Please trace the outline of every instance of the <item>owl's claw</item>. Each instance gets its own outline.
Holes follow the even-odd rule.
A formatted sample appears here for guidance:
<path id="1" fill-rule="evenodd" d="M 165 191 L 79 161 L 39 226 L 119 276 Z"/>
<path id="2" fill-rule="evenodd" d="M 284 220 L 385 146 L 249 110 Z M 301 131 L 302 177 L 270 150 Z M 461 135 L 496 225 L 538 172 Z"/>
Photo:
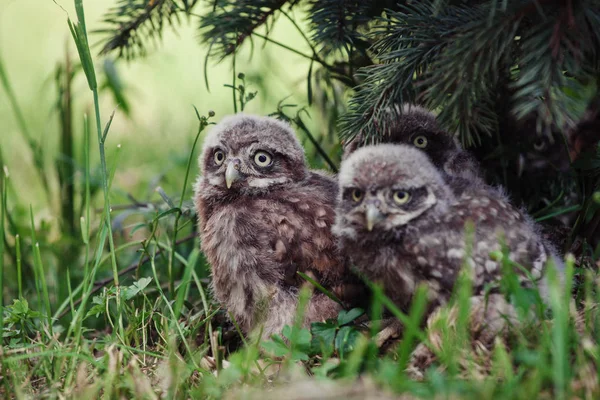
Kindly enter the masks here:
<path id="1" fill-rule="evenodd" d="M 401 334 L 403 329 L 402 324 L 398 320 L 394 318 L 390 318 L 382 321 L 382 328 L 380 332 L 376 335 L 375 340 L 376 344 L 378 348 L 382 348 L 387 341 L 398 339 Z"/>

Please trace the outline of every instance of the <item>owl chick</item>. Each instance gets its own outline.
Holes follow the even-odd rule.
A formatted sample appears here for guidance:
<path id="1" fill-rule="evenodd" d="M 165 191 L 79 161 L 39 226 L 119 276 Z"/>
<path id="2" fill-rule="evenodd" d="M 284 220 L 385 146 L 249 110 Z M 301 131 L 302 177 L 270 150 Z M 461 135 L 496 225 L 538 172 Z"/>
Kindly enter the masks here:
<path id="1" fill-rule="evenodd" d="M 454 180 L 453 186 L 456 192 L 468 186 L 479 185 L 485 185 L 480 168 L 475 158 L 467 151 L 463 149 L 449 133 L 443 130 L 432 113 L 422 107 L 405 103 L 401 106 L 396 106 L 385 113 L 385 120 L 379 122 L 384 132 L 375 140 L 380 143 L 405 144 L 413 146 L 425 152 L 438 170 L 442 172 L 446 180 Z M 360 133 L 344 147 L 344 159 L 360 147 L 368 144 Z"/>
<path id="2" fill-rule="evenodd" d="M 499 281 L 501 277 L 501 265 L 490 256 L 491 252 L 501 250 L 502 240 L 509 249 L 511 260 L 525 267 L 540 286 L 540 290 L 545 294 L 543 275 L 545 263 L 551 259 L 560 268 L 561 264 L 554 251 L 542 239 L 529 218 L 500 197 L 487 190 L 471 190 L 457 196 L 427 156 L 416 148 L 405 145 L 382 144 L 358 149 L 342 163 L 339 178 L 340 189 L 334 233 L 339 238 L 341 251 L 349 256 L 356 268 L 372 281 L 381 282 L 387 296 L 405 311 L 418 284 L 424 283 L 428 286 L 431 308 L 446 303 L 451 294 L 460 270 L 464 263 L 471 266 L 474 296 L 483 295 L 485 286 Z M 466 258 L 465 224 L 468 220 L 474 223 L 473 245 L 470 256 Z M 519 269 L 519 279 L 523 285 L 533 285 Z"/>
<path id="3" fill-rule="evenodd" d="M 292 324 L 295 315 L 299 288 L 302 282 L 297 270 L 310 275 L 324 286 L 334 290 L 348 272 L 330 230 L 335 218 L 334 206 L 337 194 L 337 182 L 328 175 L 308 170 L 302 148 L 290 126 L 273 118 L 240 114 L 223 119 L 206 137 L 199 162 L 202 173 L 195 186 L 195 205 L 198 212 L 201 246 L 212 268 L 213 286 L 215 298 L 230 311 L 245 333 L 261 328 L 264 338 L 281 331 L 284 326 Z M 340 305 L 315 290 L 305 312 L 305 323 L 335 317 L 340 309 Z"/>

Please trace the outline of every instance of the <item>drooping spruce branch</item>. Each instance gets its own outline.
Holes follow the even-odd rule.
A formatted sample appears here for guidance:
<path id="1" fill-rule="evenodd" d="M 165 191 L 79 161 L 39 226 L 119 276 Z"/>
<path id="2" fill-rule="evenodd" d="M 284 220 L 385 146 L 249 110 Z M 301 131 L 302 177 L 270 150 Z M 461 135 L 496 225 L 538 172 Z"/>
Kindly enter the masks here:
<path id="1" fill-rule="evenodd" d="M 180 14 L 190 14 L 192 8 L 199 2 L 196 0 L 120 0 L 117 6 L 113 7 L 104 17 L 104 21 L 107 27 L 95 32 L 105 34 L 109 37 L 100 52 L 104 54 L 116 52 L 118 56 L 128 59 L 145 55 L 148 43 L 159 41 L 162 37 L 162 32 L 166 25 L 173 27 L 180 22 Z"/>
<path id="2" fill-rule="evenodd" d="M 439 109 L 441 122 L 450 130 L 458 129 L 463 143 L 472 144 L 484 134 L 488 134 L 496 130 L 497 117 L 493 109 L 499 77 L 509 70 L 510 97 L 504 100 L 510 103 L 514 114 L 519 118 L 534 112 L 543 123 L 561 126 L 572 118 L 566 103 L 569 98 L 564 90 L 569 79 L 584 82 L 592 81 L 598 74 L 599 33 L 593 28 L 600 17 L 599 1 L 562 2 L 538 1 L 515 1 L 502 2 L 483 2 L 479 5 L 436 7 L 435 2 L 423 2 L 401 7 L 401 11 L 389 11 L 378 27 L 370 31 L 369 36 L 376 41 L 370 50 L 377 60 L 377 64 L 358 71 L 363 81 L 350 101 L 349 113 L 341 120 L 342 137 L 350 138 L 358 133 L 356 127 L 360 125 L 364 138 L 385 134 L 383 113 L 395 103 L 416 100 L 432 109 Z"/>
<path id="3" fill-rule="evenodd" d="M 300 1 L 298 0 L 243 0 L 239 1 L 231 0 L 216 0 L 212 11 L 202 17 L 200 26 L 202 41 L 210 45 L 210 55 L 223 58 L 234 53 L 238 47 L 250 38 L 253 32 L 262 26 L 266 26 L 269 32 L 269 24 L 274 22 L 278 11 L 287 5 L 290 9 Z"/>
<path id="4" fill-rule="evenodd" d="M 337 51 L 344 51 L 349 55 L 356 49 L 364 52 L 369 47 L 369 43 L 360 29 L 366 27 L 373 17 L 380 14 L 383 10 L 380 5 L 384 2 L 377 2 L 354 0 L 343 1 L 337 0 L 310 1 L 309 18 L 313 41 L 319 45 L 319 51 L 325 56 Z"/>

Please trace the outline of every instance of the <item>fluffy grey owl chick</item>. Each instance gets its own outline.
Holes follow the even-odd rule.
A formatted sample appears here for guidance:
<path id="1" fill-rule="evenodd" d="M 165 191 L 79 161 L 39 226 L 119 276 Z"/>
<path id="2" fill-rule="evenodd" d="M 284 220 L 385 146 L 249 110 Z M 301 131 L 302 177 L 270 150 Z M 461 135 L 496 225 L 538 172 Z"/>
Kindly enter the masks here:
<path id="1" fill-rule="evenodd" d="M 501 265 L 490 257 L 490 252 L 501 250 L 500 240 L 503 235 L 512 260 L 524 266 L 545 290 L 542 278 L 546 262 L 551 258 L 561 269 L 562 263 L 542 239 L 529 218 L 493 192 L 472 190 L 457 196 L 425 154 L 411 146 L 383 144 L 358 149 L 342 163 L 339 177 L 340 189 L 334 233 L 339 239 L 341 252 L 349 255 L 356 268 L 372 281 L 382 282 L 387 295 L 401 307 L 406 309 L 417 285 L 422 281 L 428 285 L 432 306 L 445 303 L 449 298 L 465 257 L 465 222 L 473 221 L 475 228 L 472 254 L 465 262 L 472 266 L 474 295 L 482 295 L 485 285 L 500 280 Z M 523 285 L 531 284 L 521 271 L 516 271 Z"/>
<path id="2" fill-rule="evenodd" d="M 265 338 L 279 331 L 287 324 L 291 325 L 296 311 L 298 290 L 302 281 L 296 272 L 301 271 L 311 275 L 324 286 L 336 291 L 339 284 L 347 274 L 345 263 L 339 253 L 331 229 L 335 216 L 334 209 L 338 184 L 328 175 L 307 170 L 303 150 L 290 126 L 273 118 L 239 114 L 225 118 L 207 135 L 199 162 L 202 173 L 195 186 L 195 204 L 198 212 L 201 246 L 212 268 L 214 295 L 233 315 L 246 334 L 261 326 Z M 306 311 L 305 318 L 307 323 L 337 316 L 339 305 L 323 295 L 315 291 Z"/>
<path id="3" fill-rule="evenodd" d="M 444 174 L 447 181 L 456 180 L 452 184 L 456 192 L 467 186 L 480 185 L 485 185 L 479 165 L 474 157 L 467 151 L 463 149 L 450 134 L 441 128 L 434 115 L 423 107 L 406 103 L 386 111 L 384 121 L 380 121 L 383 131 L 378 138 L 378 143 L 407 144 L 415 147 L 426 153 L 436 168 Z M 368 143 L 360 132 L 354 139 L 344 147 L 344 159 L 359 148 L 365 145 L 377 143 Z"/>

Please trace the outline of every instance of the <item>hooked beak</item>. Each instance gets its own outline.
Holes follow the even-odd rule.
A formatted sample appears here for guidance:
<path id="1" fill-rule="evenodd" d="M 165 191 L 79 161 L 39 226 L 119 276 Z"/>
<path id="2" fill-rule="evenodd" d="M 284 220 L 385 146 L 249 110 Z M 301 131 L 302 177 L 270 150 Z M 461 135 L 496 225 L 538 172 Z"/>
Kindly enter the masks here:
<path id="1" fill-rule="evenodd" d="M 227 189 L 231 188 L 232 184 L 237 181 L 242 177 L 241 173 L 239 172 L 240 166 L 240 160 L 234 159 L 228 163 L 227 168 L 225 174 L 225 178 Z"/>
<path id="2" fill-rule="evenodd" d="M 365 213 L 368 231 L 372 231 L 374 225 L 384 219 L 384 215 L 375 204 L 368 204 L 366 207 L 366 211 Z"/>

